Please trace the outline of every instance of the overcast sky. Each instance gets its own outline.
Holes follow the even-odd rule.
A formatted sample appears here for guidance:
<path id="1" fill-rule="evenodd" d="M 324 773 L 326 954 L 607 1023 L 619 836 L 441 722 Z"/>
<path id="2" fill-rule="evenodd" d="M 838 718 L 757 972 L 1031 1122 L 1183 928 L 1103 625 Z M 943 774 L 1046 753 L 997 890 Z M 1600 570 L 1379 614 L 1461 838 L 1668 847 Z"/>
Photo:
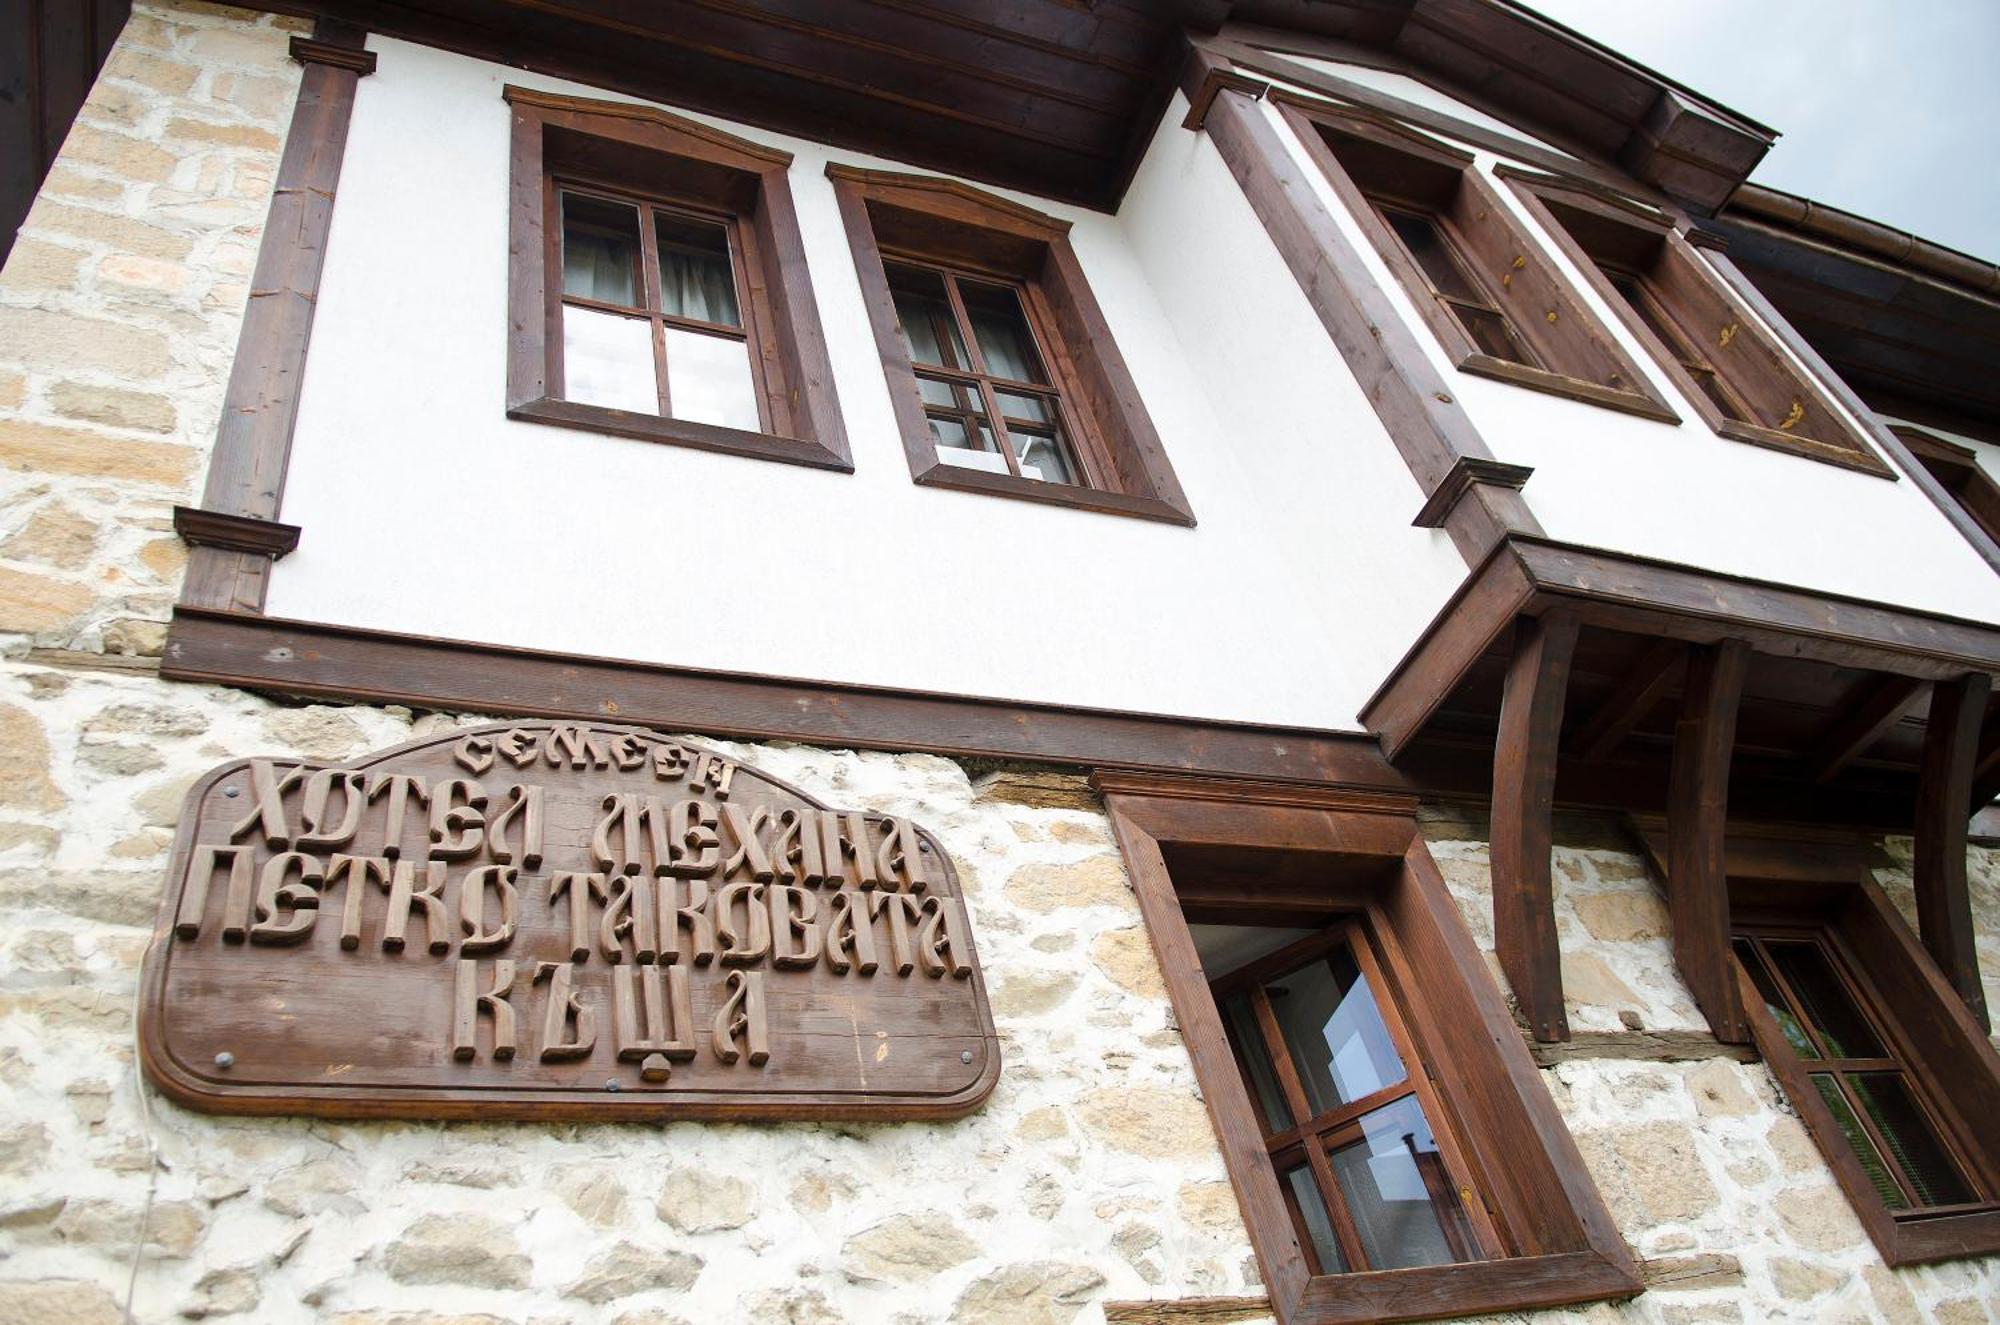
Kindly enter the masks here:
<path id="1" fill-rule="evenodd" d="M 2000 0 L 1525 0 L 1541 12 L 1781 133 L 1780 139 L 1751 177 L 1756 182 L 1838 206 L 1987 260 L 2000 262 Z"/>

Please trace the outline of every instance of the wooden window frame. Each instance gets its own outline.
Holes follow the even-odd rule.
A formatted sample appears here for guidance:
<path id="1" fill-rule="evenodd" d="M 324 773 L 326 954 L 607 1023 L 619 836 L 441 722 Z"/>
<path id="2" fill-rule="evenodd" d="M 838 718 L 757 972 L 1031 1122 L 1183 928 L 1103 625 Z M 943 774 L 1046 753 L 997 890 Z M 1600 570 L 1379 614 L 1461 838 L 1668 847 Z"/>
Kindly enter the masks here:
<path id="1" fill-rule="evenodd" d="M 1730 878 L 1732 933 L 1786 930 L 1818 937 L 1836 954 L 1836 966 L 1884 1036 L 1893 1042 L 1891 1056 L 1914 1078 L 1919 1101 L 1930 1111 L 1942 1138 L 1986 1199 L 1951 1211 L 1893 1212 L 1883 1203 L 1810 1076 L 1824 1066 L 1794 1053 L 1741 963 L 1731 959 L 1754 1041 L 1886 1263 L 1901 1266 L 2000 1252 L 2000 1144 L 1973 1123 L 2000 1115 L 2000 1056 L 1873 878 L 1859 872 L 1847 880 Z"/>
<path id="2" fill-rule="evenodd" d="M 506 411 L 508 418 L 844 472 L 853 469 L 788 178 L 791 155 L 654 108 L 544 93 L 509 85 L 503 92 L 512 110 L 508 379 Z M 559 188 L 574 184 L 589 192 L 728 223 L 731 233 L 732 261 L 762 427 L 755 431 L 564 400 L 561 323 L 563 292 Z M 650 309 L 657 282 L 654 236 L 642 226 L 647 290 L 642 298 Z M 654 312 L 655 371 L 665 394 L 659 314 Z"/>
<path id="3" fill-rule="evenodd" d="M 1097 778 L 1280 1324 L 1383 1322 L 1523 1310 L 1632 1296 L 1642 1288 L 1636 1270 L 1416 827 L 1414 797 L 1353 790 L 1098 770 Z M 1313 1276 L 1278 1180 L 1261 1126 L 1188 928 L 1191 919 L 1283 926 L 1324 923 L 1335 915 L 1355 915 L 1377 942 L 1385 990 L 1407 1026 L 1439 1111 L 1428 1120 L 1436 1136 L 1455 1138 L 1467 1174 L 1506 1254 L 1496 1259 L 1418 1268 Z"/>
<path id="4" fill-rule="evenodd" d="M 1458 370 L 1670 424 L 1681 418 L 1551 265 L 1476 165 L 1474 156 L 1364 108 L 1335 105 L 1280 89 L 1268 96 L 1410 298 L 1421 318 Z M 1587 370 L 1623 384 L 1616 386 L 1562 369 L 1518 363 L 1482 352 L 1381 211 L 1384 204 L 1425 215 L 1446 239 L 1462 272 L 1542 363 Z M 1383 148 L 1456 179 L 1449 202 L 1365 189 L 1342 162 L 1326 133 L 1330 132 Z M 1482 268 L 1481 248 L 1494 263 L 1508 266 L 1497 286 Z M 1477 235 L 1467 230 L 1466 216 L 1480 217 L 1486 229 Z M 1511 263 L 1504 263 L 1502 249 L 1513 252 Z"/>
<path id="5" fill-rule="evenodd" d="M 1067 237 L 1068 223 L 950 179 L 865 170 L 835 163 L 828 166 L 913 480 L 920 485 L 996 495 L 1190 526 L 1196 521 Z M 1002 473 L 946 464 L 937 458 L 913 364 L 899 327 L 884 262 L 949 268 L 1012 285 L 1019 291 L 1049 377 L 1065 407 L 1070 451 L 1087 483 L 1061 484 Z"/>
<path id="6" fill-rule="evenodd" d="M 1894 475 L 1802 366 L 1792 363 L 1776 338 L 1700 254 L 1669 214 L 1583 180 L 1531 171 L 1501 163 L 1495 172 L 1509 183 L 1558 249 L 1564 253 L 1712 431 L 1729 439 L 1893 480 Z M 1808 435 L 1729 417 L 1707 394 L 1684 365 L 1680 346 L 1668 344 L 1619 291 L 1554 209 L 1569 208 L 1659 242 L 1654 267 L 1670 264 L 1678 280 L 1688 281 L 1730 311 L 1739 352 L 1754 356 L 1744 368 L 1714 367 L 1717 383 L 1754 415 L 1759 404 L 1742 385 L 1741 373 L 1747 370 L 1782 384 L 1807 423 L 1822 435 Z M 1681 321 L 1655 275 L 1639 271 L 1642 288 L 1661 309 L 1669 324 L 1679 329 Z"/>
<path id="7" fill-rule="evenodd" d="M 1976 453 L 1971 449 L 1947 440 L 1923 426 L 1897 423 L 1886 425 L 1977 525 L 1996 541 L 2000 543 L 2000 487 L 1979 463 Z"/>

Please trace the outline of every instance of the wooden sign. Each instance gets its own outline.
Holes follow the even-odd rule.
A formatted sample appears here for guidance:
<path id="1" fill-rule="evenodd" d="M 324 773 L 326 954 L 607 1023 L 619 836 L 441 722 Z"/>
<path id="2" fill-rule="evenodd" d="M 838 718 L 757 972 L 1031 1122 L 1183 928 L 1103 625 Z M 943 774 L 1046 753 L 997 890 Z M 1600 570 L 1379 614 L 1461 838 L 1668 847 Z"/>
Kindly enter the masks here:
<path id="1" fill-rule="evenodd" d="M 955 871 L 935 838 L 906 819 L 830 809 L 748 765 L 648 731 L 591 724 L 526 723 L 461 731 L 334 766 L 257 759 L 224 764 L 190 790 L 143 979 L 139 1042 L 146 1071 L 167 1095 L 191 1107 L 226 1112 L 453 1118 L 929 1118 L 958 1116 L 981 1105 L 999 1077 L 1000 1053 Z"/>

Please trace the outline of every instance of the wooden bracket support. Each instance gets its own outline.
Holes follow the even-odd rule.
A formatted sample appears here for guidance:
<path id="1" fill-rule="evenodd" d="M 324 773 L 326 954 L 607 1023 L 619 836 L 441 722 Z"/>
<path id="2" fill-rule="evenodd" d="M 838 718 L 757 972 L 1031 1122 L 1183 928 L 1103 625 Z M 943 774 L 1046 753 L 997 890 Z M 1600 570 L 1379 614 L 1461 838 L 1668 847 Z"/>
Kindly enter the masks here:
<path id="1" fill-rule="evenodd" d="M 1579 627 L 1575 616 L 1560 611 L 1516 620 L 1512 657 L 1505 680 L 1493 776 L 1491 870 L 1497 954 L 1535 1039 L 1544 1042 L 1569 1040 L 1552 895 L 1551 860 L 1552 808 L 1559 739 L 1571 661 Z"/>
<path id="2" fill-rule="evenodd" d="M 1730 918 L 1725 850 L 1730 762 L 1743 683 L 1751 650 L 1740 638 L 1690 650 L 1687 679 L 1675 732 L 1670 778 L 1668 817 L 1668 891 L 1676 962 L 1717 1038 L 1728 1043 L 1749 1043 L 1751 1034 L 1741 1004 L 1730 946 Z"/>
<path id="3" fill-rule="evenodd" d="M 1414 527 L 1443 528 L 1461 499 L 1474 488 L 1482 485 L 1513 491 L 1521 490 L 1533 472 L 1532 468 L 1488 458 L 1460 454 L 1444 477 L 1428 497 L 1412 522 Z"/>
<path id="4" fill-rule="evenodd" d="M 174 529 L 189 546 L 213 548 L 278 559 L 295 549 L 301 536 L 301 527 L 257 517 L 177 505 L 173 512 Z"/>
<path id="5" fill-rule="evenodd" d="M 1914 877 L 1920 933 L 1924 944 L 1946 978 L 1984 1028 L 1991 1029 L 1977 957 L 1966 873 L 1966 844 L 1974 767 L 1992 679 L 1981 672 L 1934 684 L 1919 781 L 1915 836 Z"/>

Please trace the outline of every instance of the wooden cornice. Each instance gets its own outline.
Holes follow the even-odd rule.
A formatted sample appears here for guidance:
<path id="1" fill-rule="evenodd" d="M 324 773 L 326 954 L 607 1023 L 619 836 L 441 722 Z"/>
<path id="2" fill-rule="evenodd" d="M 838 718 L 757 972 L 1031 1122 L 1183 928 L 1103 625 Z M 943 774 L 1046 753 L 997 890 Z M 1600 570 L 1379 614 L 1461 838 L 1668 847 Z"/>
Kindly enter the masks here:
<path id="1" fill-rule="evenodd" d="M 302 64 L 317 64 L 350 71 L 361 77 L 375 73 L 378 56 L 372 51 L 315 39 L 295 34 L 290 41 L 289 53 L 292 59 Z"/>
<path id="2" fill-rule="evenodd" d="M 1179 800 L 1263 805 L 1357 813 L 1379 813 L 1406 817 L 1415 813 L 1420 799 L 1414 794 L 1341 786 L 1313 785 L 1142 770 L 1105 768 L 1094 771 L 1091 785 L 1103 795 L 1164 798 Z"/>
<path id="3" fill-rule="evenodd" d="M 647 105 L 550 93 L 510 84 L 503 87 L 502 97 L 512 105 L 530 107 L 545 112 L 615 118 L 632 121 L 706 144 L 731 157 L 739 158 L 740 167 L 754 171 L 788 167 L 794 159 L 791 153 L 716 128 L 708 124 Z"/>
<path id="4" fill-rule="evenodd" d="M 295 550 L 301 535 L 301 527 L 253 516 L 234 514 L 178 505 L 173 510 L 174 529 L 189 546 L 215 548 L 278 559 Z"/>
<path id="5" fill-rule="evenodd" d="M 1070 223 L 1014 201 L 954 179 L 938 176 L 865 169 L 831 161 L 824 170 L 828 178 L 853 185 L 865 200 L 894 204 L 913 195 L 952 198 L 962 209 L 977 213 L 980 223 L 1049 241 L 1069 233 Z M 919 204 L 919 210 L 931 211 L 933 207 Z"/>
<path id="6" fill-rule="evenodd" d="M 1411 523 L 1415 527 L 1444 528 L 1458 502 L 1476 485 L 1486 485 L 1509 490 L 1521 490 L 1533 472 L 1532 468 L 1484 457 L 1460 455 L 1455 461 L 1445 477 L 1431 493 Z"/>

